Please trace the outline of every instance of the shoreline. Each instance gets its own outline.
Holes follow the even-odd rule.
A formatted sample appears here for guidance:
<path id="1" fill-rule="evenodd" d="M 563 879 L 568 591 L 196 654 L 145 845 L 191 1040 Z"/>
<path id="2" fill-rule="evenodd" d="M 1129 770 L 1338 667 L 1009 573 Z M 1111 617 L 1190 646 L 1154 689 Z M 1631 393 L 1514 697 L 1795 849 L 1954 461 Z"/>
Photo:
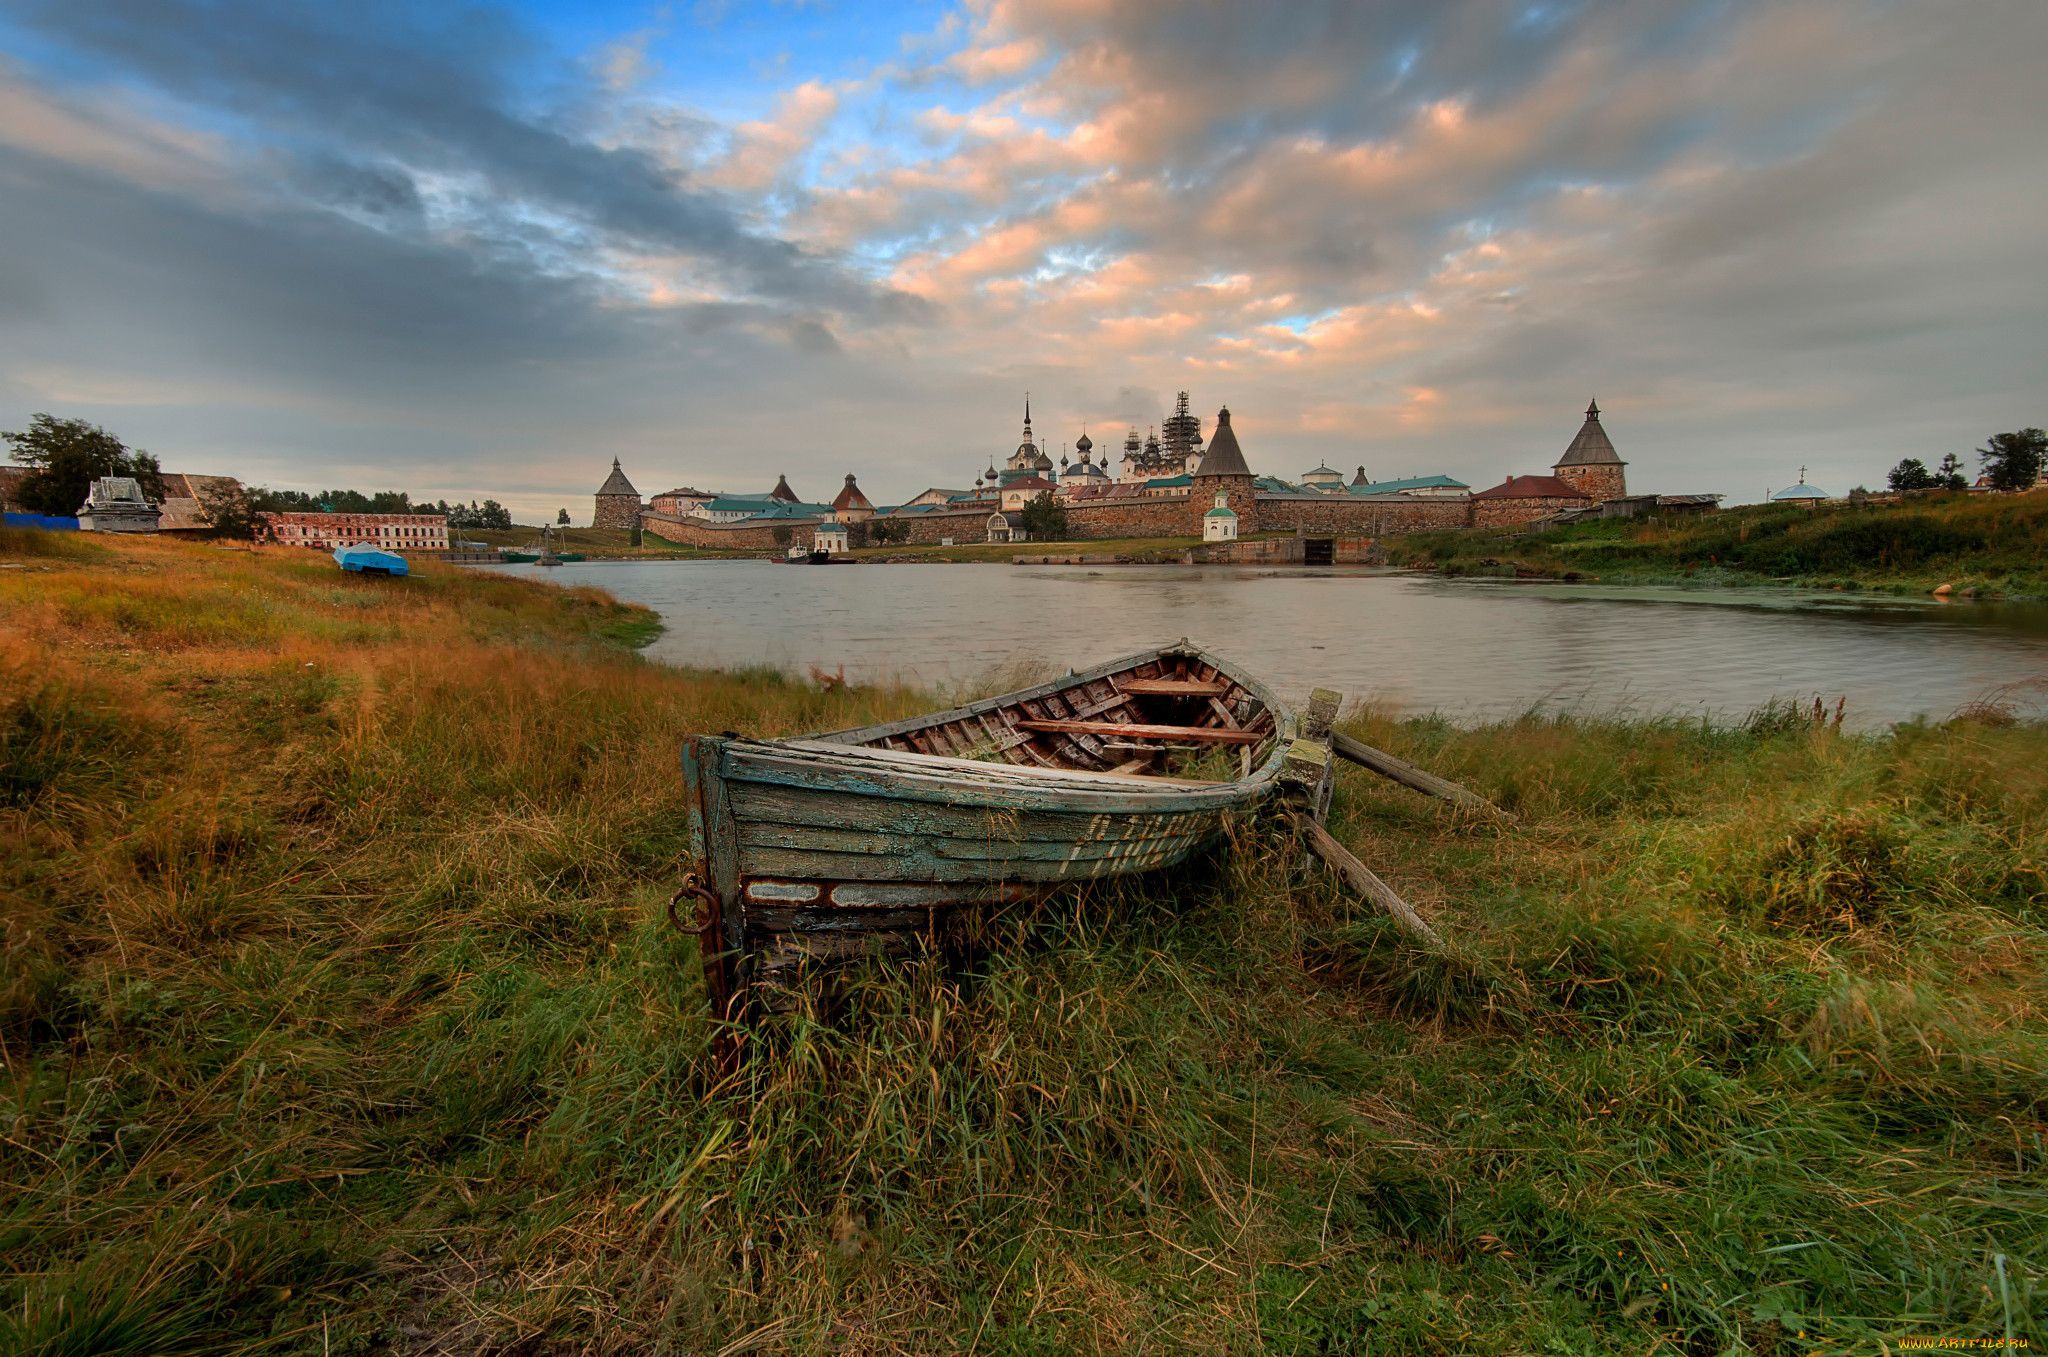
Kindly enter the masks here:
<path id="1" fill-rule="evenodd" d="M 1805 578 L 1762 578 L 1746 572 L 1706 570 L 1667 574 L 1545 573 L 1504 568 L 1442 568 L 1418 565 L 1380 565 L 1188 561 L 1167 550 L 1152 556 L 1098 553 L 949 556 L 940 548 L 929 554 L 865 554 L 867 548 L 831 565 L 972 565 L 1083 566 L 1094 568 L 1185 566 L 1191 569 L 1239 569 L 1274 574 L 1360 573 L 1460 582 L 1538 586 L 1599 586 L 1604 588 L 1824 593 L 1927 600 L 1943 603 L 1992 603 L 2035 604 L 2048 602 L 2048 593 L 2026 591 L 2008 592 L 1991 586 L 1966 583 L 1958 588 L 1947 578 L 1933 583 L 1880 579 L 1846 579 L 1834 574 Z M 808 566 L 762 553 L 659 553 L 613 554 L 590 549 L 577 564 L 661 564 L 695 562 L 755 561 Z M 459 564 L 496 566 L 526 564 L 514 562 L 454 562 Z"/>

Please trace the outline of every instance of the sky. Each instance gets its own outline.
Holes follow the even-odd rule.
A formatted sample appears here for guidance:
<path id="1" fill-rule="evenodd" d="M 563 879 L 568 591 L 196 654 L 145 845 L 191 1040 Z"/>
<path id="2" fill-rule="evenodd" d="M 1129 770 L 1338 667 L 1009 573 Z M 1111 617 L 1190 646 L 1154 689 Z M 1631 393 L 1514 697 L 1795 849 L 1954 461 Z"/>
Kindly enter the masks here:
<path id="1" fill-rule="evenodd" d="M 850 472 L 877 503 L 971 480 L 1016 447 L 1025 395 L 1054 459 L 1085 429 L 1100 447 L 1159 423 L 1183 389 L 1209 429 L 1225 404 L 1253 470 L 1294 479 L 1321 462 L 1377 479 L 1445 472 L 1478 487 L 1550 468 L 1596 395 L 1635 490 L 1758 498 L 1800 476 L 1838 495 L 1905 458 L 1972 454 L 1991 433 L 2048 422 L 2048 6 L 2037 0 L 1267 0 L 988 0 L 429 3 L 424 0 L 0 0 L 0 430 L 45 412 L 97 421 L 174 469 L 288 488 L 406 489 L 419 499 L 498 499 L 530 517 L 564 506 L 582 523 L 615 456 L 644 496 L 676 486 L 759 494 L 784 473 L 806 498 L 829 499 Z"/>

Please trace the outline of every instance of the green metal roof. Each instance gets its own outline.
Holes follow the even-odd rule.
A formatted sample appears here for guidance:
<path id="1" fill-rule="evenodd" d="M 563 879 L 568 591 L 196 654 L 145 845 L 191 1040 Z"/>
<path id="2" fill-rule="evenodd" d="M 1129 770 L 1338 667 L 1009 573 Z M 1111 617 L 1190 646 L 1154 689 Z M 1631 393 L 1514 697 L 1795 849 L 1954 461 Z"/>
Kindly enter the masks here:
<path id="1" fill-rule="evenodd" d="M 1425 488 L 1470 489 L 1467 484 L 1445 475 L 1433 475 L 1376 482 L 1354 483 L 1347 488 L 1352 495 L 1370 495 L 1402 492 Z"/>

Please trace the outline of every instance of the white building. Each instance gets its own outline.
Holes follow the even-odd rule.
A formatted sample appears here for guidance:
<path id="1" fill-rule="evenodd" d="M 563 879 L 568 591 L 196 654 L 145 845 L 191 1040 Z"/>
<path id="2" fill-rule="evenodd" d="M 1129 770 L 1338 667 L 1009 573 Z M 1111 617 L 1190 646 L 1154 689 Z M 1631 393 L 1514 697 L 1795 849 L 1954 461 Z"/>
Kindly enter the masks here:
<path id="1" fill-rule="evenodd" d="M 1215 497 L 1215 506 L 1204 514 L 1204 540 L 1211 542 L 1236 540 L 1239 534 L 1239 515 L 1229 507 L 1227 494 L 1219 493 Z"/>

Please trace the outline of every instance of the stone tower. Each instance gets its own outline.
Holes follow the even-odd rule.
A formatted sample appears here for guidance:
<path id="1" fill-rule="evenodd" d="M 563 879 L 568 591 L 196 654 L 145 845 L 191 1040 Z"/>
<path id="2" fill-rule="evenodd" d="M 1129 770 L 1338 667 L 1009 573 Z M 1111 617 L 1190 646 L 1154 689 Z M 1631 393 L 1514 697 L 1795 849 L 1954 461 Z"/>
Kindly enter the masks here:
<path id="1" fill-rule="evenodd" d="M 1564 454 L 1554 466 L 1555 476 L 1598 502 L 1621 498 L 1626 495 L 1624 463 L 1618 456 L 1601 423 L 1597 400 L 1587 407 L 1584 424 Z"/>
<path id="2" fill-rule="evenodd" d="M 642 506 L 638 492 L 622 472 L 619 462 L 615 457 L 610 475 L 596 493 L 593 523 L 594 528 L 629 532 L 638 525 Z"/>
<path id="3" fill-rule="evenodd" d="M 1213 433 L 1192 480 L 1189 496 L 1189 523 L 1185 531 L 1194 536 L 1204 536 L 1206 515 L 1213 507 L 1226 507 L 1236 513 L 1239 532 L 1250 533 L 1258 530 L 1255 482 L 1242 453 L 1232 427 L 1228 407 L 1223 407 L 1218 414 Z"/>

